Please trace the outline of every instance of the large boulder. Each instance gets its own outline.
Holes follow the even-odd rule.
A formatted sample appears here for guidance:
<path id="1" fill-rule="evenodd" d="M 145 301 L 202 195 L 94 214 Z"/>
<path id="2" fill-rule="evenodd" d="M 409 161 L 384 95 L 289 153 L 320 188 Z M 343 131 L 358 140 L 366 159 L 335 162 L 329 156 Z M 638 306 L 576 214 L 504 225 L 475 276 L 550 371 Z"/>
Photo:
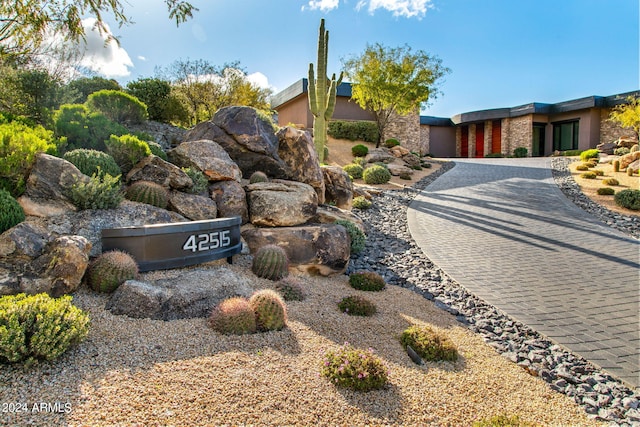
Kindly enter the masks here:
<path id="1" fill-rule="evenodd" d="M 394 162 L 387 164 L 388 169 L 391 174 L 391 175 L 395 176 L 406 175 L 413 175 L 414 171 L 414 170 L 410 168 L 403 162 L 394 161 Z"/>
<path id="2" fill-rule="evenodd" d="M 44 225 L 33 222 L 24 221 L 0 235 L 0 257 L 13 256 L 23 256 L 29 258 L 36 258 L 42 254 L 47 244 L 54 238 Z"/>
<path id="3" fill-rule="evenodd" d="M 198 195 L 175 191 L 171 191 L 168 203 L 168 208 L 184 217 L 193 221 L 200 220 L 215 219 L 217 216 L 217 204 L 210 198 Z"/>
<path id="4" fill-rule="evenodd" d="M 596 146 L 596 149 L 604 153 L 609 155 L 613 154 L 615 149 L 618 148 L 618 144 L 615 142 L 604 142 L 606 143 L 601 143 Z"/>
<path id="5" fill-rule="evenodd" d="M 353 185 L 350 177 L 340 166 L 326 166 L 322 168 L 325 185 L 325 203 L 334 203 L 339 208 L 349 210 L 352 208 L 353 192 Z"/>
<path id="6" fill-rule="evenodd" d="M 637 174 L 639 172 L 640 166 L 640 159 L 638 159 L 631 163 L 627 166 L 627 170 L 629 170 L 633 171 L 634 174 Z"/>
<path id="7" fill-rule="evenodd" d="M 390 149 L 384 147 L 375 148 L 371 149 L 365 157 L 365 161 L 368 163 L 376 163 L 380 162 L 383 163 L 387 163 L 392 162 L 396 157 L 391 153 Z"/>
<path id="8" fill-rule="evenodd" d="M 309 274 L 319 274 L 325 276 L 344 273 L 348 265 L 350 254 L 350 239 L 344 227 L 333 224 L 322 224 L 293 227 L 271 228 L 248 228 L 242 231 L 242 235 L 250 249 L 251 253 L 255 253 L 260 247 L 269 244 L 274 244 L 283 248 L 288 256 L 291 268 Z"/>
<path id="9" fill-rule="evenodd" d="M 235 181 L 222 181 L 211 184 L 209 188 L 211 199 L 214 200 L 217 206 L 217 216 L 223 218 L 228 218 L 238 216 L 242 218 L 242 224 L 248 222 L 249 218 L 247 202 L 245 191 L 241 184 Z"/>
<path id="10" fill-rule="evenodd" d="M 318 199 L 315 191 L 310 185 L 293 181 L 279 180 L 274 180 L 267 182 L 260 182 L 247 185 L 246 190 L 249 208 L 250 223 L 260 226 L 279 227 L 293 226 L 305 223 L 315 215 L 318 204 Z"/>
<path id="11" fill-rule="evenodd" d="M 239 106 L 221 108 L 210 121 L 199 123 L 184 136 L 185 142 L 204 139 L 215 141 L 224 149 L 240 168 L 244 177 L 249 178 L 254 171 L 261 171 L 272 177 L 288 179 L 289 177 L 287 164 L 279 157 L 278 150 L 279 141 L 275 134 L 272 124 L 260 116 L 254 108 Z"/>
<path id="12" fill-rule="evenodd" d="M 127 281 L 118 287 L 111 297 L 106 306 L 113 314 L 124 315 L 135 318 L 146 318 L 164 320 L 171 320 L 189 318 L 206 318 L 218 303 L 225 299 L 236 296 L 249 297 L 253 291 L 248 279 L 225 267 L 211 269 L 175 270 L 164 272 L 162 279 L 154 280 L 145 280 L 144 275 L 140 281 L 134 280 Z"/>
<path id="13" fill-rule="evenodd" d="M 76 183 L 89 181 L 89 177 L 83 174 L 71 163 L 63 159 L 39 152 L 35 157 L 34 164 L 27 179 L 25 192 L 18 200 L 26 215 L 46 217 L 53 216 L 76 210 L 68 195 L 71 188 Z"/>
<path id="14" fill-rule="evenodd" d="M 615 142 L 619 148 L 620 147 L 631 148 L 633 145 L 638 144 L 638 140 L 636 138 L 632 137 L 623 137 L 625 136 L 618 138 Z"/>
<path id="15" fill-rule="evenodd" d="M 640 159 L 640 151 L 635 151 L 637 152 L 632 152 L 625 155 L 621 156 L 619 160 L 620 162 L 620 167 L 621 169 L 625 169 L 636 160 Z"/>
<path id="16" fill-rule="evenodd" d="M 288 167 L 288 174 L 290 179 L 296 181 L 305 183 L 311 185 L 315 190 L 318 196 L 318 203 L 324 203 L 325 186 L 322 172 L 317 154 L 314 147 L 313 140 L 309 132 L 290 127 L 284 127 L 278 131 L 277 135 L 279 142 L 278 155 Z"/>
<path id="17" fill-rule="evenodd" d="M 364 233 L 366 233 L 365 225 L 361 218 L 351 211 L 341 209 L 337 207 L 328 205 L 319 205 L 315 216 L 311 220 L 312 223 L 331 224 L 339 220 L 347 220 L 352 222 Z"/>
<path id="18" fill-rule="evenodd" d="M 166 188 L 181 190 L 192 187 L 193 183 L 190 177 L 178 167 L 173 164 L 168 162 L 157 156 L 153 155 L 142 158 L 140 162 L 135 165 L 131 171 L 127 174 L 126 179 L 129 184 L 138 181 L 149 181 L 154 182 Z"/>
<path id="19" fill-rule="evenodd" d="M 174 149 L 170 150 L 167 154 L 172 163 L 181 167 L 193 167 L 201 171 L 208 177 L 209 181 L 221 181 L 234 180 L 240 182 L 242 175 L 240 168 L 231 158 L 224 148 L 214 141 L 206 139 L 201 139 L 184 142 Z"/>

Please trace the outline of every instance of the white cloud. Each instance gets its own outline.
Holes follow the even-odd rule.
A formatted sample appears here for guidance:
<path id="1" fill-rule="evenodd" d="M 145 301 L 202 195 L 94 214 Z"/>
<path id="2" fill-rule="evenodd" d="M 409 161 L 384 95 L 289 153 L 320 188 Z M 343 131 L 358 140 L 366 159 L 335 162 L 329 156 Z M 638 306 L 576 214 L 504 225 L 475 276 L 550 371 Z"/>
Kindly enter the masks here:
<path id="1" fill-rule="evenodd" d="M 247 78 L 248 81 L 261 88 L 263 88 L 267 89 L 271 87 L 268 80 L 267 76 L 266 76 L 260 72 L 255 72 L 253 73 L 248 75 Z"/>
<path id="2" fill-rule="evenodd" d="M 137 58 L 138 60 L 143 61 L 147 61 L 147 58 L 141 55 L 138 55 Z"/>
<path id="3" fill-rule="evenodd" d="M 393 13 L 393 16 L 401 16 L 409 18 L 414 17 L 422 18 L 426 15 L 427 9 L 432 8 L 432 0 L 360 0 L 355 8 L 358 10 L 367 7 L 368 12 L 372 14 L 378 9 L 384 9 Z"/>
<path id="4" fill-rule="evenodd" d="M 334 9 L 338 8 L 339 0 L 310 0 L 308 3 L 308 7 L 311 10 L 320 10 L 323 12 L 327 12 Z M 306 10 L 307 6 L 303 6 L 301 10 Z"/>
<path id="5" fill-rule="evenodd" d="M 85 42 L 81 42 L 81 48 L 84 47 L 84 55 L 79 64 L 91 70 L 108 78 L 119 77 L 124 77 L 130 75 L 129 67 L 133 67 L 133 63 L 126 50 L 117 44 L 116 41 L 112 40 L 105 44 L 110 33 L 108 26 L 106 26 L 107 33 L 100 34 L 97 29 L 94 29 L 95 18 L 87 18 L 82 21 L 85 31 Z"/>

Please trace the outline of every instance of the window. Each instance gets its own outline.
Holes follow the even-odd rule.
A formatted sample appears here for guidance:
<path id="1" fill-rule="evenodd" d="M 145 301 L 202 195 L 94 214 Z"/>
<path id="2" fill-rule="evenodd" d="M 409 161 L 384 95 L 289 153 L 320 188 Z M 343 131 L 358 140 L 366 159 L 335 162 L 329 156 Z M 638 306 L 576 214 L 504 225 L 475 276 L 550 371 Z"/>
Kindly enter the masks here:
<path id="1" fill-rule="evenodd" d="M 574 150 L 578 149 L 579 121 L 575 120 L 576 121 L 571 121 L 555 123 L 553 125 L 553 149 L 559 151 Z"/>

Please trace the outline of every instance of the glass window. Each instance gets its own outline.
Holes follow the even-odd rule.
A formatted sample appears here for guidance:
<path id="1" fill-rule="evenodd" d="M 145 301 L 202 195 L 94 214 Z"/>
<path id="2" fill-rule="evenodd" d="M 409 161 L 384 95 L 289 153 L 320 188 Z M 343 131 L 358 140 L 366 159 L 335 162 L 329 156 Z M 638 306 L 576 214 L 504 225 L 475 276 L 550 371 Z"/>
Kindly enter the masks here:
<path id="1" fill-rule="evenodd" d="M 579 121 L 575 121 L 554 123 L 553 134 L 553 149 L 559 151 L 574 150 L 578 149 Z"/>

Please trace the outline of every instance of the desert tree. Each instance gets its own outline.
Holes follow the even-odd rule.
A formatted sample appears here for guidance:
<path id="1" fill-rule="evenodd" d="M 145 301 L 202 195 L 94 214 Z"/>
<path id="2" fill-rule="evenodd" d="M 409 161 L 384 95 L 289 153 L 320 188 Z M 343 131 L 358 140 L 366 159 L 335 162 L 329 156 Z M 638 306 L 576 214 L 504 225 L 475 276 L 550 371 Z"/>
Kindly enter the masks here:
<path id="1" fill-rule="evenodd" d="M 609 117 L 609 120 L 620 125 L 623 128 L 631 128 L 635 133 L 636 139 L 640 139 L 640 97 L 630 96 L 625 100 L 628 102 L 615 106 L 612 110 Z"/>

